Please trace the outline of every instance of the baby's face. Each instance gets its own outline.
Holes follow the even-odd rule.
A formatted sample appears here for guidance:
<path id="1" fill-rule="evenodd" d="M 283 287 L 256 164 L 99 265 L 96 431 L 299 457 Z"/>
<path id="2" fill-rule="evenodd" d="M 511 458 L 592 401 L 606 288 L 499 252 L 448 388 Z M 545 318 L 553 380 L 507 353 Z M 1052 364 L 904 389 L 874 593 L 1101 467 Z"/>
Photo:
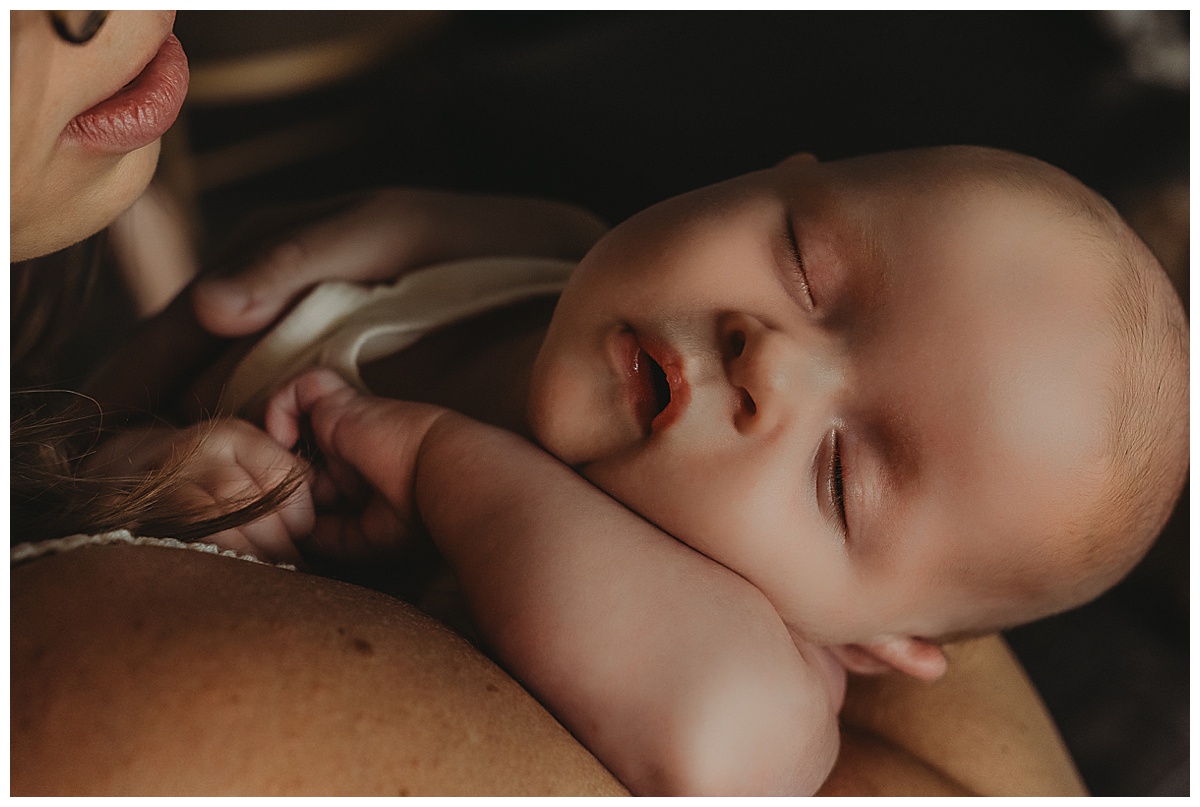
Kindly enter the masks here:
<path id="1" fill-rule="evenodd" d="M 534 371 L 529 417 L 538 440 L 595 484 L 685 543 L 745 577 L 763 591 L 793 628 L 822 643 L 864 642 L 892 633 L 935 636 L 955 617 L 971 613 L 981 595 L 961 573 L 1053 562 L 1048 538 L 1077 517 L 1104 480 L 1104 424 L 1114 346 L 1105 331 L 1101 288 L 1073 231 L 1048 204 L 1014 190 L 914 181 L 891 155 L 824 163 L 803 158 L 666 201 L 616 228 L 586 256 L 559 303 Z"/>

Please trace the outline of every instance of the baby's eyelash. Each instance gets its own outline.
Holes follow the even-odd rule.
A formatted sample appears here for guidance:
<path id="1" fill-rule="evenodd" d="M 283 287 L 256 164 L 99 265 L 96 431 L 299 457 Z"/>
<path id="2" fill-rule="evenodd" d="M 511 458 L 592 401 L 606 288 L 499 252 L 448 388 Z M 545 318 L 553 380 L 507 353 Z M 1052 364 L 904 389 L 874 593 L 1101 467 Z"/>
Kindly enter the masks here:
<path id="1" fill-rule="evenodd" d="M 833 435 L 833 445 L 829 460 L 830 466 L 828 475 L 830 492 L 830 496 L 844 532 L 848 529 L 848 525 L 845 509 L 843 471 L 840 440 L 836 431 Z"/>
<path id="2" fill-rule="evenodd" d="M 799 249 L 793 222 L 788 217 L 785 229 L 782 235 L 788 256 L 792 263 L 792 270 L 797 279 L 810 306 L 815 308 L 815 303 L 801 254 Z"/>

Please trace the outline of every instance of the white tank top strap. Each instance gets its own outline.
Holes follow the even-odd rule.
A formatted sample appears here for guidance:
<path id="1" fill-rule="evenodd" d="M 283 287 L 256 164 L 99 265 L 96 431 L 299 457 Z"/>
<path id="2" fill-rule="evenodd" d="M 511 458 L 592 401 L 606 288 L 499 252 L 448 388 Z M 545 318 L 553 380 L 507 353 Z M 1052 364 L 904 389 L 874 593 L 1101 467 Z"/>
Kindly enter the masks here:
<path id="1" fill-rule="evenodd" d="M 362 363 L 400 351 L 434 329 L 492 309 L 539 296 L 560 293 L 576 264 L 554 259 L 495 257 L 440 264 L 408 274 L 392 284 L 370 287 L 341 282 L 328 282 L 316 287 L 244 357 L 229 378 L 221 399 L 221 412 L 258 417 L 271 393 L 281 384 L 310 367 L 323 366 L 336 370 L 350 383 L 365 390 L 358 368 Z"/>

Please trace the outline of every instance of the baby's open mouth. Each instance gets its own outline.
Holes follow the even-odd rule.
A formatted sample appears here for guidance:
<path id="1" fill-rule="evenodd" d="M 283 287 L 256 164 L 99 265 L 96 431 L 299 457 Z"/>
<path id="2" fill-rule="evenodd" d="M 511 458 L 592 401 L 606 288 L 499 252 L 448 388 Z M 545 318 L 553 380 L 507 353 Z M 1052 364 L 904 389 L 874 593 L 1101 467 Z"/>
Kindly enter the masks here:
<path id="1" fill-rule="evenodd" d="M 689 388 L 684 378 L 681 360 L 669 346 L 649 335 L 635 333 L 630 327 L 618 334 L 614 344 L 616 361 L 626 379 L 626 390 L 635 420 L 646 436 L 666 429 L 679 417 L 690 398 Z"/>
<path id="2" fill-rule="evenodd" d="M 639 350 L 639 364 L 643 364 L 648 371 L 648 377 L 653 395 L 653 407 L 651 419 L 663 411 L 669 405 L 671 398 L 671 389 L 665 372 L 659 363 L 651 356 L 643 350 Z"/>
<path id="3" fill-rule="evenodd" d="M 632 402 L 635 416 L 644 433 L 650 434 L 652 421 L 666 408 L 670 401 L 670 390 L 666 375 L 660 364 L 638 344 L 634 343 L 628 369 Z"/>

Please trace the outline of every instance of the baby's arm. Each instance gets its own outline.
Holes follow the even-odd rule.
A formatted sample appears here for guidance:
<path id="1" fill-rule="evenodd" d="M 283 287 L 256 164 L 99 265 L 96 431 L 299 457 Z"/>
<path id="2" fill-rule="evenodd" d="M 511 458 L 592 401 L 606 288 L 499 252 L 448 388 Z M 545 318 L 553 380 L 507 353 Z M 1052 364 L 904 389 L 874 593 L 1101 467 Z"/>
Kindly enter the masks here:
<path id="1" fill-rule="evenodd" d="M 351 485 L 346 462 L 390 502 L 394 519 L 410 518 L 412 505 L 459 577 L 479 631 L 500 659 L 540 700 L 635 793 L 812 794 L 825 778 L 837 753 L 836 711 L 840 700 L 840 672 L 827 669 L 821 650 L 797 645 L 768 601 L 742 578 L 678 542 L 603 494 L 558 461 L 516 436 L 444 410 L 357 395 L 327 371 L 304 375 L 275 398 L 268 410 L 268 430 L 287 445 L 296 437 L 298 417 L 308 413 L 318 444 L 344 483 Z"/>

